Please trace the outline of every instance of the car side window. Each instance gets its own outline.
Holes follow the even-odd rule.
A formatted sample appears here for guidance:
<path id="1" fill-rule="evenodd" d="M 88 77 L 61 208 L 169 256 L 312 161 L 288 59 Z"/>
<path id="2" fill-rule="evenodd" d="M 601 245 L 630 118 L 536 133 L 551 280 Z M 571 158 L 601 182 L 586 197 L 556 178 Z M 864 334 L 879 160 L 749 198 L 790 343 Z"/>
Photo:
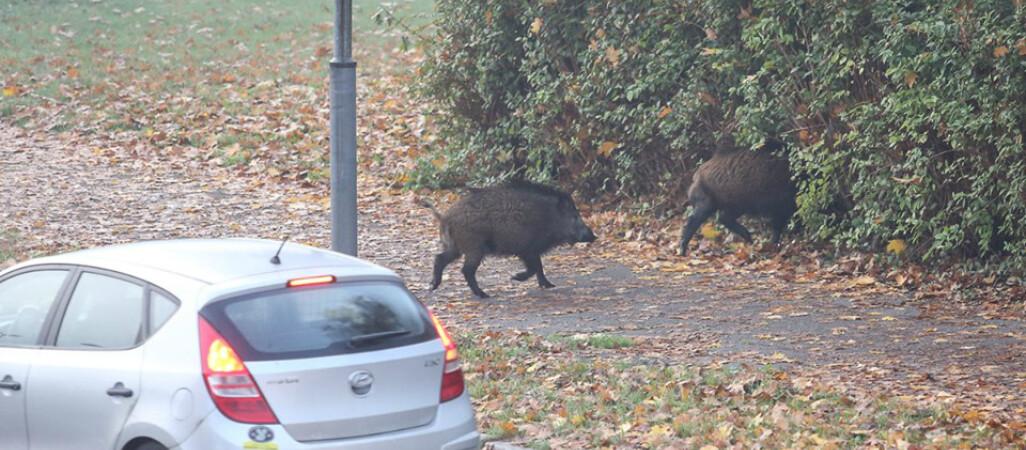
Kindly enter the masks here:
<path id="1" fill-rule="evenodd" d="M 156 331 L 171 317 L 178 307 L 178 303 L 174 300 L 164 295 L 157 292 L 151 292 L 150 319 L 150 327 L 151 333 Z"/>
<path id="2" fill-rule="evenodd" d="M 86 272 L 81 275 L 76 285 L 65 312 L 57 335 L 56 346 L 60 348 L 80 348 L 123 349 L 132 347 L 139 343 L 143 337 L 143 314 L 145 302 L 145 290 L 143 286 L 121 279 L 99 274 Z"/>
<path id="3" fill-rule="evenodd" d="M 54 303 L 68 273 L 68 270 L 39 270 L 13 276 L 0 283 L 0 346 L 36 345 L 47 315 Z"/>

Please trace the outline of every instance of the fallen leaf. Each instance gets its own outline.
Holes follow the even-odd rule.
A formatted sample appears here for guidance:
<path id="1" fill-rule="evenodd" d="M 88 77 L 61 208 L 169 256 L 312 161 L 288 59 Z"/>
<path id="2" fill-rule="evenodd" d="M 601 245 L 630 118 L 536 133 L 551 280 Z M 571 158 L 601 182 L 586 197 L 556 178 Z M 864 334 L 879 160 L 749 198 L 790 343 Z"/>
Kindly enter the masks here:
<path id="1" fill-rule="evenodd" d="M 863 286 L 871 285 L 875 283 L 877 281 L 874 277 L 866 275 L 867 276 L 862 276 L 858 278 L 855 280 L 855 284 Z"/>
<path id="2" fill-rule="evenodd" d="M 905 242 L 901 239 L 893 239 L 888 242 L 886 249 L 886 253 L 892 253 L 899 256 L 905 251 L 906 247 Z"/>

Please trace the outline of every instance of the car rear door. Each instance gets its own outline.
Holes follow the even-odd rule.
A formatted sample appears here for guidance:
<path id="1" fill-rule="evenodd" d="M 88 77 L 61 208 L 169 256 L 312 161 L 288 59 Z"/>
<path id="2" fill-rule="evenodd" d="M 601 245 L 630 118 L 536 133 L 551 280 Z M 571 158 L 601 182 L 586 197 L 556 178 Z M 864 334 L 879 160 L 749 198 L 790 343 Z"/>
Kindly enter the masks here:
<path id="1" fill-rule="evenodd" d="M 212 303 L 200 312 L 230 342 L 253 377 L 274 414 L 294 439 L 301 441 L 317 441 L 369 435 L 427 425 L 434 419 L 439 404 L 444 352 L 425 309 L 401 285 L 391 282 L 360 282 L 291 288 Z"/>
<path id="2" fill-rule="evenodd" d="M 32 364 L 37 358 L 47 317 L 50 315 L 70 270 L 60 268 L 39 268 L 15 273 L 0 279 L 0 449 L 11 450 L 24 450 L 28 448 L 28 438 L 26 416 L 26 394 L 30 386 L 27 378 Z"/>
<path id="3" fill-rule="evenodd" d="M 46 340 L 48 345 L 41 350 L 34 362 L 28 379 L 27 412 L 29 439 L 33 449 L 111 449 L 140 393 L 140 370 L 143 353 L 139 344 L 147 332 L 144 325 L 146 288 L 143 283 L 115 274 L 89 270 L 79 273 L 72 291 L 60 311 L 57 326 L 51 328 Z"/>

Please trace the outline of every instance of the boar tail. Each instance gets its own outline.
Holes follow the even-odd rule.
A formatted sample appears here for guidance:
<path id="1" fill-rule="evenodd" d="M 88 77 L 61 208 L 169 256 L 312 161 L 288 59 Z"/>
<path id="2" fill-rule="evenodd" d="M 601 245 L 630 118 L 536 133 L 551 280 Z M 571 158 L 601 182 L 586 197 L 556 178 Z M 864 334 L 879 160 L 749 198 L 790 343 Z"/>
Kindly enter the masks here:
<path id="1" fill-rule="evenodd" d="M 424 199 L 418 199 L 416 203 L 421 206 L 430 210 L 430 212 L 434 215 L 436 219 L 440 222 L 442 221 L 442 216 L 440 212 L 434 207 L 432 203 Z"/>

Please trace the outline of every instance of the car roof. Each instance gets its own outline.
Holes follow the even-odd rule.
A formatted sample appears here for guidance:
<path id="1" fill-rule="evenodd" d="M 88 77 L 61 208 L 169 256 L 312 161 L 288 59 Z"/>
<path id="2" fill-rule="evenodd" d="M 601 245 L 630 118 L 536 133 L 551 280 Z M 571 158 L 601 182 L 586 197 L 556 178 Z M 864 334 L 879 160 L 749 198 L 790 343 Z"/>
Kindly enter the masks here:
<path id="1" fill-rule="evenodd" d="M 392 271 L 366 261 L 343 254 L 299 244 L 259 239 L 186 239 L 147 241 L 88 249 L 34 260 L 31 264 L 72 264 L 102 267 L 107 264 L 140 266 L 172 273 L 210 284 L 214 284 L 263 274 L 306 269 L 332 267 L 341 269 L 354 275 L 382 275 L 397 277 Z M 280 247 L 279 264 L 270 262 Z"/>

